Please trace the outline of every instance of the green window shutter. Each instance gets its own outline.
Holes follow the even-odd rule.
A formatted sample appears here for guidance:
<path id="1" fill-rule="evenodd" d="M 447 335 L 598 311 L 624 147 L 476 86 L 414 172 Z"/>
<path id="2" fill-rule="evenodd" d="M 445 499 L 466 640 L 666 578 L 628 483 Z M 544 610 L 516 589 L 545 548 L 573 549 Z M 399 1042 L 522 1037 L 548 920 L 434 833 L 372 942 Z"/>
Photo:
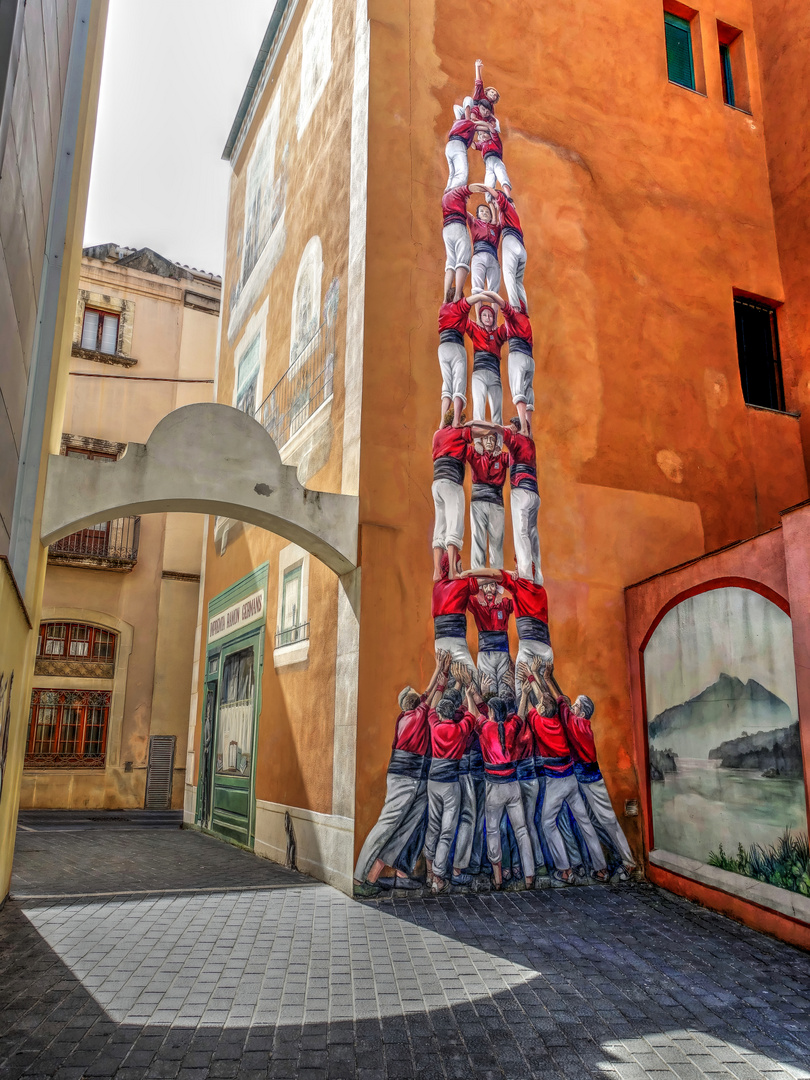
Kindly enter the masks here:
<path id="1" fill-rule="evenodd" d="M 691 36 L 691 29 L 688 21 L 664 11 L 668 76 L 669 80 L 693 90 L 695 86 Z"/>
<path id="2" fill-rule="evenodd" d="M 730 48 L 728 44 L 720 44 L 720 57 L 724 98 L 725 103 L 733 107 L 736 105 L 730 52 Z"/>

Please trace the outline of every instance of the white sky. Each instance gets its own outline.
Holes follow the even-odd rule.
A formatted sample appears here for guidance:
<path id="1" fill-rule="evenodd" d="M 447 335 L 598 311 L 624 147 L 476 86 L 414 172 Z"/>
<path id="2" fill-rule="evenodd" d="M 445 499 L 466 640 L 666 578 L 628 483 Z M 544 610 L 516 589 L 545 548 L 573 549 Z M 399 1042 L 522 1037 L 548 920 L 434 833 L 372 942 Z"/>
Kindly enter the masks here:
<path id="1" fill-rule="evenodd" d="M 131 247 L 148 246 L 170 259 L 221 275 L 230 166 L 220 157 L 276 0 L 111 0 L 105 47 L 98 118 L 84 245 L 112 242 Z"/>

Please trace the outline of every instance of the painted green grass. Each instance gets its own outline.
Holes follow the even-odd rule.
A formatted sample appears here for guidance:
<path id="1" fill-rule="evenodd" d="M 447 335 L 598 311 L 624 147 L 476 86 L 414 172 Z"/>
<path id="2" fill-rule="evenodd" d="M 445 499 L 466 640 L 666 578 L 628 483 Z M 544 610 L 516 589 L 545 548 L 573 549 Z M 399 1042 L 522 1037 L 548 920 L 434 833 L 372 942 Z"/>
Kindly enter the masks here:
<path id="1" fill-rule="evenodd" d="M 805 896 L 810 896 L 810 844 L 807 834 L 786 832 L 774 845 L 753 844 L 747 849 L 739 843 L 736 857 L 727 854 L 720 843 L 717 852 L 710 853 L 708 863 L 728 871 L 732 871 Z"/>

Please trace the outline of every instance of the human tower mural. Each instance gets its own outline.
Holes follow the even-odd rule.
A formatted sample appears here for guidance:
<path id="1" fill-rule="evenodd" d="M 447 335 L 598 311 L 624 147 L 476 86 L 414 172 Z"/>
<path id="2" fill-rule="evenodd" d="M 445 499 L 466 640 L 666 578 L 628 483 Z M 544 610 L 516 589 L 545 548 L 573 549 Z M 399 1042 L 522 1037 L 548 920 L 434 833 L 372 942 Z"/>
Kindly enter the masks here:
<path id="1" fill-rule="evenodd" d="M 456 105 L 445 151 L 449 174 L 441 205 L 446 260 L 443 299 L 438 315 L 441 420 L 433 439 L 433 595 L 436 665 L 425 692 L 406 686 L 399 695 L 384 806 L 360 853 L 355 870 L 355 894 L 368 897 L 386 889 L 429 890 L 558 887 L 628 878 L 635 864 L 599 769 L 591 721 L 595 704 L 583 693 L 572 702 L 555 680 L 538 525 L 540 501 L 532 423 L 535 401 L 532 327 L 524 281 L 527 253 L 512 183 L 505 166 L 496 88 L 484 86 L 479 59 L 472 94 Z M 461 568 L 466 504 L 464 486 L 467 466 L 471 472 L 470 569 Z M 507 476 L 516 569 L 504 570 L 505 488 Z M 517 415 L 503 424 L 502 351 L 506 344 L 509 390 Z M 469 151 L 481 153 L 484 183 L 469 183 Z M 472 343 L 472 419 L 466 420 L 468 369 L 465 336 Z M 476 663 L 467 643 L 467 614 L 471 614 L 479 635 Z M 512 660 L 508 631 L 510 617 L 515 619 L 519 650 Z M 473 196 L 482 197 L 472 214 L 469 208 Z"/>

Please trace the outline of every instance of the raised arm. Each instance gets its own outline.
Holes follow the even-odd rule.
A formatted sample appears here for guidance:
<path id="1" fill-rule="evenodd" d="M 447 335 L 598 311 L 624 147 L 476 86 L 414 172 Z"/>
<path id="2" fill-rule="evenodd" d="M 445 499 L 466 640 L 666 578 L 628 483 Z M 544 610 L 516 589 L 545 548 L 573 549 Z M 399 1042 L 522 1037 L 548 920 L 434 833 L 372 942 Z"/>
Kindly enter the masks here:
<path id="1" fill-rule="evenodd" d="M 504 431 L 504 426 L 483 420 L 471 420 L 466 422 L 465 426 L 471 428 L 474 435 L 482 435 L 490 432 L 501 433 Z"/>
<path id="2" fill-rule="evenodd" d="M 553 688 L 556 692 L 556 696 L 563 698 L 570 706 L 570 698 L 563 693 L 554 675 L 554 668 L 553 661 L 549 661 L 545 667 L 545 677 L 548 684 L 550 682 Z"/>
<path id="3" fill-rule="evenodd" d="M 483 302 L 491 298 L 493 294 L 486 291 L 480 291 L 482 292 L 472 294 L 466 298 L 471 308 L 472 307 L 481 302 Z"/>
<path id="4" fill-rule="evenodd" d="M 458 576 L 462 578 L 476 577 L 481 578 L 494 578 L 501 579 L 502 568 L 490 567 L 464 571 Z"/>
<path id="5" fill-rule="evenodd" d="M 426 699 L 430 708 L 434 708 L 442 696 L 447 684 L 447 675 L 451 659 L 450 652 L 440 651 L 437 658 L 437 664 L 431 684 L 426 692 Z"/>
<path id="6" fill-rule="evenodd" d="M 501 308 L 508 306 L 507 302 L 496 292 L 488 290 L 483 290 L 485 298 L 498 307 Z"/>

